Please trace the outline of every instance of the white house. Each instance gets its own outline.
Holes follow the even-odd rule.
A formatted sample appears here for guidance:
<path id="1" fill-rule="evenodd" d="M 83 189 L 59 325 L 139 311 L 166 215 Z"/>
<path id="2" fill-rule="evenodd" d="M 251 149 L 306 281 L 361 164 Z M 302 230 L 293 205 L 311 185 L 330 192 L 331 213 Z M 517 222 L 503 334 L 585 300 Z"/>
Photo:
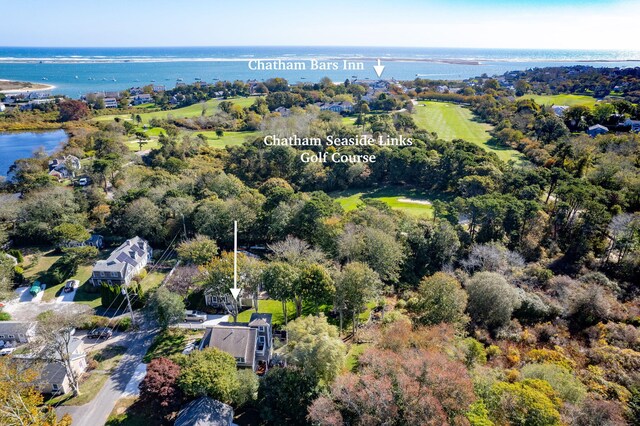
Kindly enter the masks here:
<path id="1" fill-rule="evenodd" d="M 6 321 L 0 321 L 0 340 L 3 346 L 14 347 L 20 344 L 25 344 L 32 340 L 35 335 L 36 326 L 36 322 Z"/>
<path id="2" fill-rule="evenodd" d="M 0 102 L 0 112 L 4 112 L 6 109 L 6 108 L 5 104 Z"/>
<path id="3" fill-rule="evenodd" d="M 95 287 L 102 284 L 113 285 L 128 285 L 133 277 L 140 273 L 151 258 L 153 251 L 147 241 L 139 237 L 135 237 L 126 241 L 111 253 L 109 257 L 105 260 L 98 260 L 94 266 L 90 281 Z"/>
<path id="4" fill-rule="evenodd" d="M 36 385 L 39 391 L 45 394 L 59 395 L 68 393 L 71 389 L 70 379 L 64 366 L 59 362 L 52 361 L 45 364 L 37 380 Z M 70 358 L 71 367 L 77 376 L 81 376 L 87 369 L 86 354 L 83 341 L 78 338 L 72 338 L 69 343 L 68 350 Z"/>
<path id="5" fill-rule="evenodd" d="M 105 108 L 117 108 L 118 106 L 118 104 L 117 99 L 109 97 L 110 98 L 104 98 L 104 104 Z"/>

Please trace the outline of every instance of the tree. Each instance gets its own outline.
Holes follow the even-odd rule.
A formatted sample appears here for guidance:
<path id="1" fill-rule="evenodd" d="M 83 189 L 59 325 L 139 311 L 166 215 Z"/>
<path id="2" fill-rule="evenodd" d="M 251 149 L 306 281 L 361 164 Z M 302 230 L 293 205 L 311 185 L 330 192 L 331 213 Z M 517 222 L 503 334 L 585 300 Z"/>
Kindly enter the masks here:
<path id="1" fill-rule="evenodd" d="M 40 315 L 35 337 L 34 341 L 31 345 L 38 358 L 47 362 L 59 364 L 66 371 L 73 396 L 80 395 L 79 382 L 79 377 L 72 363 L 71 349 L 70 345 L 75 329 L 86 322 L 85 316 L 70 311 L 62 312 L 47 311 Z"/>
<path id="2" fill-rule="evenodd" d="M 60 247 L 66 247 L 73 243 L 78 243 L 83 242 L 90 238 L 90 233 L 85 228 L 85 227 L 77 223 L 63 223 L 53 228 L 53 235 L 56 242 Z"/>
<path id="3" fill-rule="evenodd" d="M 307 425 L 307 408 L 311 403 L 318 393 L 314 378 L 302 373 L 299 369 L 291 367 L 281 368 L 276 367 L 268 371 L 264 378 L 260 382 L 258 392 L 258 403 L 261 418 L 269 424 L 278 425 L 282 424 L 295 425 Z"/>
<path id="4" fill-rule="evenodd" d="M 269 296 L 277 300 L 281 301 L 286 326 L 287 323 L 287 301 L 293 299 L 294 295 L 293 284 L 297 278 L 297 272 L 295 268 L 287 263 L 281 262 L 272 262 L 265 267 L 262 275 L 262 279 L 265 289 Z"/>
<path id="5" fill-rule="evenodd" d="M 551 386 L 543 380 L 531 379 L 526 379 L 520 382 L 513 383 L 497 382 L 491 387 L 486 401 L 492 420 L 498 424 L 510 424 L 516 426 L 538 425 L 543 426 L 556 426 L 561 424 L 558 409 L 558 400 Z"/>
<path id="6" fill-rule="evenodd" d="M 225 403 L 232 402 L 234 394 L 237 390 L 239 385 L 236 373 L 236 362 L 233 356 L 215 348 L 206 348 L 201 351 L 194 351 L 187 355 L 178 355 L 174 361 L 182 368 L 178 381 L 178 385 L 187 396 L 192 397 L 207 396 Z"/>
<path id="7" fill-rule="evenodd" d="M 206 236 L 200 235 L 196 235 L 193 239 L 180 243 L 177 248 L 177 251 L 179 259 L 188 264 L 203 265 L 211 261 L 218 254 L 218 247 L 215 241 Z"/>
<path id="8" fill-rule="evenodd" d="M 466 317 L 464 313 L 467 303 L 467 296 L 460 283 L 454 276 L 439 272 L 431 276 L 423 278 L 419 288 L 417 297 L 410 300 L 407 306 L 407 310 L 413 314 L 417 323 L 424 325 L 435 325 L 440 323 L 461 324 L 466 321 Z"/>
<path id="9" fill-rule="evenodd" d="M 156 322 L 163 330 L 183 320 L 185 313 L 185 305 L 181 296 L 170 291 L 166 287 L 162 286 L 153 292 L 146 305 L 146 314 L 149 319 Z"/>
<path id="10" fill-rule="evenodd" d="M 366 308 L 366 303 L 376 298 L 380 292 L 382 285 L 378 274 L 366 265 L 359 262 L 351 262 L 344 266 L 342 270 L 338 275 L 335 281 L 335 290 L 334 307 L 338 310 L 340 317 L 340 332 L 342 332 L 343 324 L 343 318 L 345 313 L 351 313 L 353 321 L 353 331 L 355 334 L 357 315 Z"/>
<path id="11" fill-rule="evenodd" d="M 503 276 L 497 273 L 489 272 L 481 272 L 474 275 L 465 286 L 469 296 L 468 305 L 468 311 L 472 319 L 478 323 L 483 324 L 490 328 L 497 328 L 506 324 L 510 321 L 512 313 L 520 304 L 520 300 L 517 292 L 515 288 L 509 284 Z"/>
<path id="12" fill-rule="evenodd" d="M 17 362 L 9 357 L 0 357 L 0 393 L 0 423 L 4 426 L 70 426 L 72 419 L 68 414 L 58 421 L 54 408 L 46 406 L 43 409 L 43 396 L 32 386 L 38 377 L 38 372 L 31 368 L 26 368 L 24 364 Z"/>
<path id="13" fill-rule="evenodd" d="M 152 360 L 147 365 L 146 374 L 139 386 L 140 392 L 140 399 L 146 403 L 150 403 L 154 406 L 159 406 L 162 411 L 167 412 L 172 409 L 176 408 L 179 404 L 181 396 L 181 392 L 177 384 L 181 369 L 179 365 L 169 359 L 161 357 Z"/>
<path id="14" fill-rule="evenodd" d="M 138 236 L 153 241 L 161 241 L 163 235 L 162 212 L 149 198 L 143 197 L 126 204 L 119 213 L 114 224 L 117 233 L 129 237 Z"/>
<path id="15" fill-rule="evenodd" d="M 205 291 L 208 291 L 220 298 L 224 298 L 228 300 L 232 299 L 231 290 L 234 284 L 234 254 L 231 252 L 222 252 L 219 257 L 215 257 L 202 268 L 203 284 Z M 240 288 L 246 291 L 245 282 L 242 278 L 242 272 L 247 262 L 247 256 L 242 253 L 238 253 L 237 260 L 238 281 L 237 283 Z M 230 303 L 223 303 L 229 315 L 232 315 L 235 322 L 238 314 L 238 306 L 237 302 L 234 298 Z"/>
<path id="16" fill-rule="evenodd" d="M 250 369 L 239 369 L 237 372 L 239 386 L 233 396 L 233 401 L 236 407 L 248 407 L 253 405 L 256 401 L 259 387 L 259 380 L 257 375 Z"/>
<path id="17" fill-rule="evenodd" d="M 302 302 L 304 301 L 313 304 L 316 312 L 320 304 L 330 301 L 335 293 L 335 288 L 331 277 L 326 268 L 319 264 L 310 264 L 302 267 L 294 284 L 294 288 L 296 296 L 296 303 L 297 315 L 301 317 L 302 311 Z"/>
<path id="18" fill-rule="evenodd" d="M 10 296 L 13 287 L 13 283 L 15 275 L 15 268 L 14 261 L 10 257 L 0 254 L 0 300 Z"/>
<path id="19" fill-rule="evenodd" d="M 135 133 L 136 139 L 137 137 L 139 147 L 139 151 L 141 151 L 143 146 L 144 145 L 148 143 L 149 137 L 145 132 L 140 131 L 136 131 Z"/>
<path id="20" fill-rule="evenodd" d="M 80 120 L 87 117 L 90 113 L 89 108 L 86 103 L 78 100 L 65 100 L 58 105 L 59 113 L 59 119 L 61 122 L 74 121 Z"/>
<path id="21" fill-rule="evenodd" d="M 299 367 L 303 373 L 311 376 L 318 382 L 328 384 L 336 377 L 343 365 L 346 352 L 345 346 L 339 336 L 337 328 L 329 324 L 325 317 L 321 316 L 308 316 L 298 318 L 287 325 L 288 341 L 285 352 L 289 364 Z"/>
<path id="22" fill-rule="evenodd" d="M 387 350 L 372 348 L 365 351 L 359 359 L 359 374 L 349 373 L 339 376 L 331 386 L 329 394 L 320 396 L 309 408 L 309 417 L 314 424 L 325 426 L 339 426 L 345 424 L 358 426 L 397 424 L 402 425 L 442 425 L 467 424 L 465 415 L 470 405 L 475 399 L 472 382 L 464 365 L 454 361 L 447 354 L 413 348 L 397 353 Z"/>

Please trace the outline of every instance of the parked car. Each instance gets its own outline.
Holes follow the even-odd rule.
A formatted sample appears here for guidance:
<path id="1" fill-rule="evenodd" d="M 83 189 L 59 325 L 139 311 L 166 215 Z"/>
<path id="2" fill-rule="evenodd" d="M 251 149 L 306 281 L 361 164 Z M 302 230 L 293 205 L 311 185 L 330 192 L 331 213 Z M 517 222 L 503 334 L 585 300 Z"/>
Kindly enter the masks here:
<path id="1" fill-rule="evenodd" d="M 41 287 L 41 283 L 39 281 L 35 281 L 29 290 L 29 293 L 33 296 L 35 297 L 42 289 Z"/>
<path id="2" fill-rule="evenodd" d="M 66 292 L 71 292 L 78 286 L 79 282 L 78 280 L 68 280 L 65 284 L 63 291 Z"/>
<path id="3" fill-rule="evenodd" d="M 10 347 L 6 348 L 4 348 L 0 349 L 0 356 L 4 356 L 8 355 L 12 353 L 16 350 L 16 348 Z"/>
<path id="4" fill-rule="evenodd" d="M 81 186 L 87 186 L 90 182 L 88 178 L 83 178 L 85 177 L 78 179 L 78 185 Z"/>
<path id="5" fill-rule="evenodd" d="M 185 321 L 193 321 L 202 323 L 203 322 L 207 320 L 207 316 L 206 313 L 198 311 L 192 310 L 187 310 L 185 313 Z"/>
<path id="6" fill-rule="evenodd" d="M 112 330 L 108 327 L 97 327 L 90 331 L 87 335 L 89 338 L 98 339 L 108 339 L 113 336 L 112 335 Z"/>

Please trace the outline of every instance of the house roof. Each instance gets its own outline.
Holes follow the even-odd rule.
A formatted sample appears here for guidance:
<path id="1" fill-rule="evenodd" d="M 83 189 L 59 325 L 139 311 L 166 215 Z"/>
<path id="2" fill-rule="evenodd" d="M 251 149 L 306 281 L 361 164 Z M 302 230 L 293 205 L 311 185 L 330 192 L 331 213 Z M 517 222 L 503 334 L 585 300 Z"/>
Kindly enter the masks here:
<path id="1" fill-rule="evenodd" d="M 110 272 L 115 272 L 119 271 L 124 273 L 129 266 L 133 267 L 137 266 L 140 262 L 147 254 L 148 243 L 143 239 L 139 237 L 135 237 L 126 241 L 111 253 L 109 257 L 105 260 L 101 260 L 97 261 L 94 267 L 94 270 Z"/>
<path id="2" fill-rule="evenodd" d="M 591 127 L 590 125 L 589 130 L 594 130 L 598 129 L 607 131 L 610 130 L 606 127 L 602 125 L 598 124 L 592 126 Z"/>
<path id="3" fill-rule="evenodd" d="M 192 401 L 183 408 L 179 413 L 175 421 L 174 426 L 228 426 L 232 425 L 233 419 L 233 408 L 230 406 L 219 401 L 206 397 L 202 397 Z"/>
<path id="4" fill-rule="evenodd" d="M 211 327 L 205 335 L 203 347 L 214 347 L 230 354 L 235 358 L 243 358 L 244 362 L 241 364 L 253 365 L 255 358 L 255 354 L 257 335 L 257 329 L 249 327 L 245 325 L 225 325 L 221 324 L 216 326 Z"/>
<path id="5" fill-rule="evenodd" d="M 272 314 L 268 313 L 252 313 L 252 314 L 249 321 L 249 326 L 270 325 L 271 327 L 272 321 Z"/>
<path id="6" fill-rule="evenodd" d="M 9 321 L 0 321 L 0 335 L 12 335 L 25 334 L 37 324 L 33 322 Z"/>

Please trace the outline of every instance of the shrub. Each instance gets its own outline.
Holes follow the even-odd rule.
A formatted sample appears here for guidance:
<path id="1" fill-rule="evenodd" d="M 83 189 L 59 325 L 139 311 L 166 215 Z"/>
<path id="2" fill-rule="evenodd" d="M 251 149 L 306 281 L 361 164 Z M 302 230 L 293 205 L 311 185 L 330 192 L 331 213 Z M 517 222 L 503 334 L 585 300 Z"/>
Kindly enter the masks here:
<path id="1" fill-rule="evenodd" d="M 492 359 L 500 356 L 502 353 L 501 349 L 498 346 L 494 345 L 490 345 L 486 350 L 487 358 Z"/>
<path id="2" fill-rule="evenodd" d="M 24 258 L 21 251 L 17 249 L 12 249 L 8 251 L 9 252 L 7 253 L 16 258 L 18 263 L 23 263 L 24 259 Z"/>
<path id="3" fill-rule="evenodd" d="M 493 385 L 485 402 L 490 413 L 491 419 L 498 424 L 510 424 L 516 426 L 527 426 L 531 425 L 542 426 L 553 426 L 560 425 L 561 418 L 554 400 L 554 391 L 545 381 L 527 379 L 521 382 L 512 383 L 500 382 Z"/>
<path id="4" fill-rule="evenodd" d="M 476 363 L 485 364 L 487 360 L 487 354 L 482 343 L 473 338 L 467 338 L 463 340 L 463 351 L 465 355 L 465 363 L 469 368 L 476 364 Z"/>
<path id="5" fill-rule="evenodd" d="M 87 319 L 79 328 L 81 329 L 90 330 L 97 327 L 105 327 L 109 326 L 110 319 L 106 317 L 95 315 L 90 315 Z"/>
<path id="6" fill-rule="evenodd" d="M 172 407 L 177 406 L 181 397 L 181 392 L 177 385 L 181 370 L 180 366 L 174 362 L 166 358 L 158 358 L 153 360 L 148 364 L 146 375 L 139 386 L 140 390 L 140 399 L 155 406 L 160 405 L 156 409 L 160 408 L 163 412 Z"/>
<path id="7" fill-rule="evenodd" d="M 572 372 L 576 365 L 575 361 L 574 361 L 565 355 L 563 349 L 560 347 L 556 346 L 554 350 L 543 348 L 530 350 L 526 355 L 527 359 L 535 363 L 550 363 L 555 364 Z"/>
<path id="8" fill-rule="evenodd" d="M 248 407 L 253 406 L 258 396 L 259 381 L 257 375 L 249 369 L 242 369 L 237 371 L 237 376 L 239 385 L 235 392 L 234 391 L 233 400 L 236 407 Z"/>
<path id="9" fill-rule="evenodd" d="M 520 294 L 521 304 L 514 312 L 514 316 L 524 323 L 533 323 L 546 321 L 552 319 L 561 312 L 558 308 L 547 303 L 537 293 L 526 292 L 522 291 Z"/>
<path id="10" fill-rule="evenodd" d="M 92 371 L 90 370 L 94 370 L 99 367 L 99 362 L 93 358 L 89 358 L 87 361 L 87 370 Z"/>
<path id="11" fill-rule="evenodd" d="M 590 398 L 588 398 L 583 403 L 579 411 L 572 424 L 575 426 L 623 426 L 628 424 L 624 418 L 623 410 L 620 404 L 613 401 L 608 401 Z"/>
<path id="12" fill-rule="evenodd" d="M 541 364 L 529 364 L 524 366 L 521 371 L 523 377 L 527 378 L 544 380 L 549 383 L 552 387 L 564 401 L 575 403 L 579 402 L 586 396 L 586 387 L 568 370 L 556 364 L 546 363 Z"/>
<path id="13" fill-rule="evenodd" d="M 10 321 L 11 319 L 11 315 L 9 313 L 5 312 L 0 312 L 0 321 Z"/>
<path id="14" fill-rule="evenodd" d="M 109 327 L 113 328 L 115 326 L 119 331 L 123 331 L 124 332 L 129 330 L 132 326 L 132 321 L 130 317 L 126 316 L 119 319 L 115 321 L 110 321 L 109 326 Z"/>
<path id="15" fill-rule="evenodd" d="M 433 325 L 441 323 L 460 323 L 467 322 L 464 313 L 467 303 L 467 296 L 457 279 L 450 275 L 440 272 L 429 277 L 425 277 L 422 281 L 419 288 L 417 297 L 410 300 L 407 306 L 407 310 L 412 314 L 416 322 L 423 325 Z"/>
<path id="16" fill-rule="evenodd" d="M 600 285 L 591 284 L 574 294 L 570 302 L 568 315 L 575 324 L 581 327 L 588 327 L 609 319 L 611 314 L 612 298 Z"/>
<path id="17" fill-rule="evenodd" d="M 276 367 L 268 371 L 264 378 L 260 380 L 258 392 L 258 405 L 260 412 L 260 417 L 268 424 L 278 425 L 283 424 L 305 424 L 304 420 L 307 415 L 307 409 L 317 394 L 315 379 L 292 367 L 280 368 Z"/>
<path id="18" fill-rule="evenodd" d="M 470 406 L 469 410 L 466 415 L 469 422 L 472 426 L 494 426 L 494 423 L 490 420 L 488 411 L 483 401 L 482 400 L 478 400 Z"/>
<path id="19" fill-rule="evenodd" d="M 478 323 L 483 324 L 490 328 L 497 328 L 508 323 L 514 310 L 520 305 L 520 301 L 517 292 L 514 287 L 508 284 L 504 277 L 498 273 L 482 272 L 474 275 L 467 284 L 466 289 L 469 295 L 468 311 L 474 321 Z"/>

